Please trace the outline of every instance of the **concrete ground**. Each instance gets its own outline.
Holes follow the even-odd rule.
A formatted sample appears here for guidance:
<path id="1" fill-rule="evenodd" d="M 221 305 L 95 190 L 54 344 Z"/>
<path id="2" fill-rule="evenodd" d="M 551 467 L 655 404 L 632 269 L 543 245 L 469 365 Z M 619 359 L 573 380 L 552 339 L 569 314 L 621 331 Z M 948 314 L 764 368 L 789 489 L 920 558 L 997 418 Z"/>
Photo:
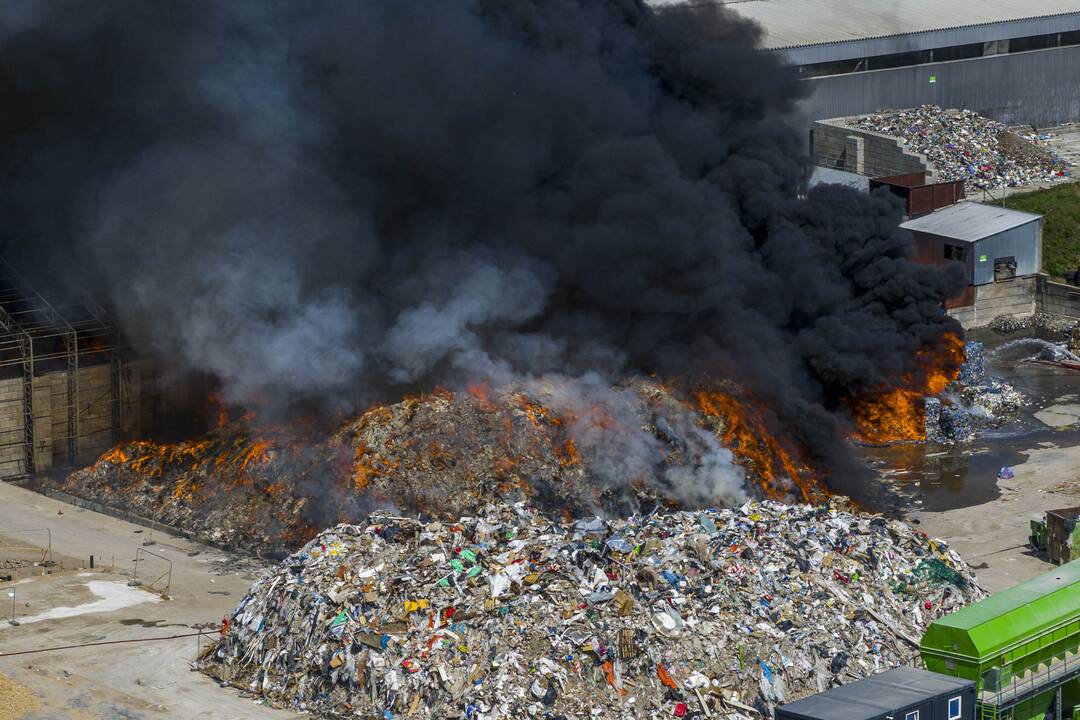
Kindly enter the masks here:
<path id="1" fill-rule="evenodd" d="M 1060 447 L 1047 443 L 1024 452 L 1027 461 L 1014 467 L 1015 477 L 996 481 L 1001 495 L 989 502 L 937 512 L 924 512 L 919 515 L 922 530 L 931 536 L 945 540 L 974 568 L 982 586 L 990 592 L 999 591 L 1054 568 L 1052 564 L 1034 555 L 1027 547 L 1031 519 L 1042 518 L 1046 510 L 1080 505 L 1080 446 Z"/>
<path id="2" fill-rule="evenodd" d="M 49 652 L 33 652 L 46 648 L 190 634 L 205 628 L 211 634 L 242 597 L 261 567 L 252 561 L 233 558 L 218 550 L 154 532 L 151 545 L 149 529 L 78 508 L 0 482 L 0 553 L 5 545 L 28 544 L 24 530 L 51 528 L 54 555 L 67 558 L 64 571 L 42 575 L 43 567 L 0 584 L 0 674 L 32 691 L 38 706 L 22 716 L 23 720 L 58 720 L 96 718 L 135 720 L 158 718 L 212 719 L 291 718 L 297 715 L 258 705 L 240 696 L 235 689 L 222 689 L 202 674 L 190 671 L 189 663 L 196 654 L 199 637 L 81 647 Z M 168 600 L 151 591 L 127 586 L 139 547 L 172 560 L 171 587 Z M 140 559 L 139 578 L 163 586 L 167 562 L 150 556 Z M 89 566 L 89 555 L 95 555 L 95 570 L 72 568 L 71 562 Z M 18 626 L 9 625 L 13 601 Z"/>

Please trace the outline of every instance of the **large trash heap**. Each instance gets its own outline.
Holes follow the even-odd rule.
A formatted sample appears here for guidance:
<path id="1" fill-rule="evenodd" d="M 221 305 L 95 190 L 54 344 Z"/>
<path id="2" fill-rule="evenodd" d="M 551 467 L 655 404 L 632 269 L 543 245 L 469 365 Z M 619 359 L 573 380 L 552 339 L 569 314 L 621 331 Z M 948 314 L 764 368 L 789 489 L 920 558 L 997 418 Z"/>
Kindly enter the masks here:
<path id="1" fill-rule="evenodd" d="M 968 190 L 1021 186 L 1041 181 L 1067 178 L 1071 172 L 1068 163 L 1049 148 L 1050 133 L 1018 132 L 969 110 L 948 110 L 935 105 L 925 105 L 914 108 L 879 112 L 856 118 L 851 124 L 853 128 L 876 132 L 898 138 L 906 150 L 924 155 L 943 181 L 964 180 Z"/>
<path id="2" fill-rule="evenodd" d="M 819 506 L 750 502 L 736 509 L 660 513 L 617 520 L 552 521 L 521 504 L 489 506 L 482 515 L 453 522 L 426 522 L 375 513 L 364 526 L 343 524 L 326 530 L 256 583 L 225 624 L 221 640 L 199 661 L 205 672 L 276 704 L 330 718 L 546 717 L 550 718 L 765 717 L 779 704 L 912 660 L 927 623 L 985 595 L 957 553 L 894 519 L 845 511 L 842 499 Z"/>

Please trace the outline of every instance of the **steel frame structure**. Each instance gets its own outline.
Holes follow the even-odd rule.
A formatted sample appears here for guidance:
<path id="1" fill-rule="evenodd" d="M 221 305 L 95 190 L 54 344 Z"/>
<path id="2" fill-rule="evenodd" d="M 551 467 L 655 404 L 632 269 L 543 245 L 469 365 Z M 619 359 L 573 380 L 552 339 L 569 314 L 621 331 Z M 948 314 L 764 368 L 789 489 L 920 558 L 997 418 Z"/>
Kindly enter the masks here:
<path id="1" fill-rule="evenodd" d="M 67 461 L 72 467 L 77 463 L 79 450 L 79 361 L 93 355 L 107 356 L 112 366 L 112 375 L 119 379 L 121 363 L 116 335 L 105 311 L 84 294 L 43 294 L 33 287 L 4 259 L 0 257 L 0 372 L 9 367 L 21 367 L 22 387 L 23 425 L 19 430 L 0 431 L 0 448 L 22 445 L 24 449 L 23 474 L 35 473 L 35 420 L 33 396 L 33 380 L 36 372 L 62 369 L 66 376 L 66 436 L 54 440 L 65 440 Z M 121 433 L 122 413 L 116 405 L 119 393 L 114 391 L 112 420 L 114 438 Z M 19 437 L 14 441 L 6 437 L 17 433 Z"/>

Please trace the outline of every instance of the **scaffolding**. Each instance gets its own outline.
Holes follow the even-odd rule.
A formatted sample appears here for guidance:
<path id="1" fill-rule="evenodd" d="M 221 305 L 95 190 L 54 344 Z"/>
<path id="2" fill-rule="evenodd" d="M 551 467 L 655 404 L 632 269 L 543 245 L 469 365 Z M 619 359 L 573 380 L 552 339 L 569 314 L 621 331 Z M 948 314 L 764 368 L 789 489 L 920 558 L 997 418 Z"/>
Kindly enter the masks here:
<path id="1" fill-rule="evenodd" d="M 120 347 L 107 313 L 83 292 L 43 293 L 37 290 L 4 259 L 0 257 L 0 375 L 18 367 L 22 380 L 22 427 L 0 428 L 0 452 L 21 445 L 23 452 L 20 474 L 31 475 L 36 471 L 35 437 L 34 378 L 45 372 L 65 372 L 65 434 L 61 437 L 53 436 L 53 442 L 61 441 L 66 447 L 67 465 L 74 466 L 78 461 L 80 436 L 79 381 L 80 362 L 111 365 L 111 386 L 119 385 L 122 372 Z M 119 438 L 122 428 L 121 392 L 116 388 L 113 396 L 112 429 L 114 438 Z"/>

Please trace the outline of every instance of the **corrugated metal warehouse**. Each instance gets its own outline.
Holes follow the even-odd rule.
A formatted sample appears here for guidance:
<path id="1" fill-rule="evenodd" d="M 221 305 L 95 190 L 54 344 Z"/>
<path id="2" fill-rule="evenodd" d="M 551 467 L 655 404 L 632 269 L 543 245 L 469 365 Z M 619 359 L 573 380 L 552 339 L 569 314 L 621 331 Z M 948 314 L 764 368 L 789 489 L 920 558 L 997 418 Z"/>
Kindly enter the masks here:
<path id="1" fill-rule="evenodd" d="M 901 227 L 912 232 L 915 237 L 919 262 L 940 265 L 949 260 L 961 261 L 967 269 L 968 285 L 979 285 L 1034 275 L 1040 271 L 1043 216 L 974 202 L 962 202 L 904 222 Z"/>
<path id="2" fill-rule="evenodd" d="M 1042 216 L 982 203 L 962 202 L 904 222 L 900 227 L 915 235 L 916 261 L 933 266 L 940 266 L 951 261 L 962 262 L 968 281 L 968 287 L 961 296 L 947 301 L 944 306 L 950 310 L 969 308 L 980 298 L 981 289 L 998 282 L 1005 288 L 1017 279 L 1033 279 L 1039 272 L 1042 262 Z M 1029 295 L 1023 286 L 1017 285 L 1013 294 Z"/>
<path id="3" fill-rule="evenodd" d="M 782 54 L 815 89 L 803 107 L 810 120 L 852 115 L 888 108 L 911 107 L 927 103 L 969 109 L 1006 123 L 1030 123 L 1040 126 L 1080 121 L 1080 0 L 752 0 L 726 3 L 736 12 L 761 24 L 764 30 L 763 48 Z M 655 5 L 675 4 L 682 0 L 650 0 Z"/>

